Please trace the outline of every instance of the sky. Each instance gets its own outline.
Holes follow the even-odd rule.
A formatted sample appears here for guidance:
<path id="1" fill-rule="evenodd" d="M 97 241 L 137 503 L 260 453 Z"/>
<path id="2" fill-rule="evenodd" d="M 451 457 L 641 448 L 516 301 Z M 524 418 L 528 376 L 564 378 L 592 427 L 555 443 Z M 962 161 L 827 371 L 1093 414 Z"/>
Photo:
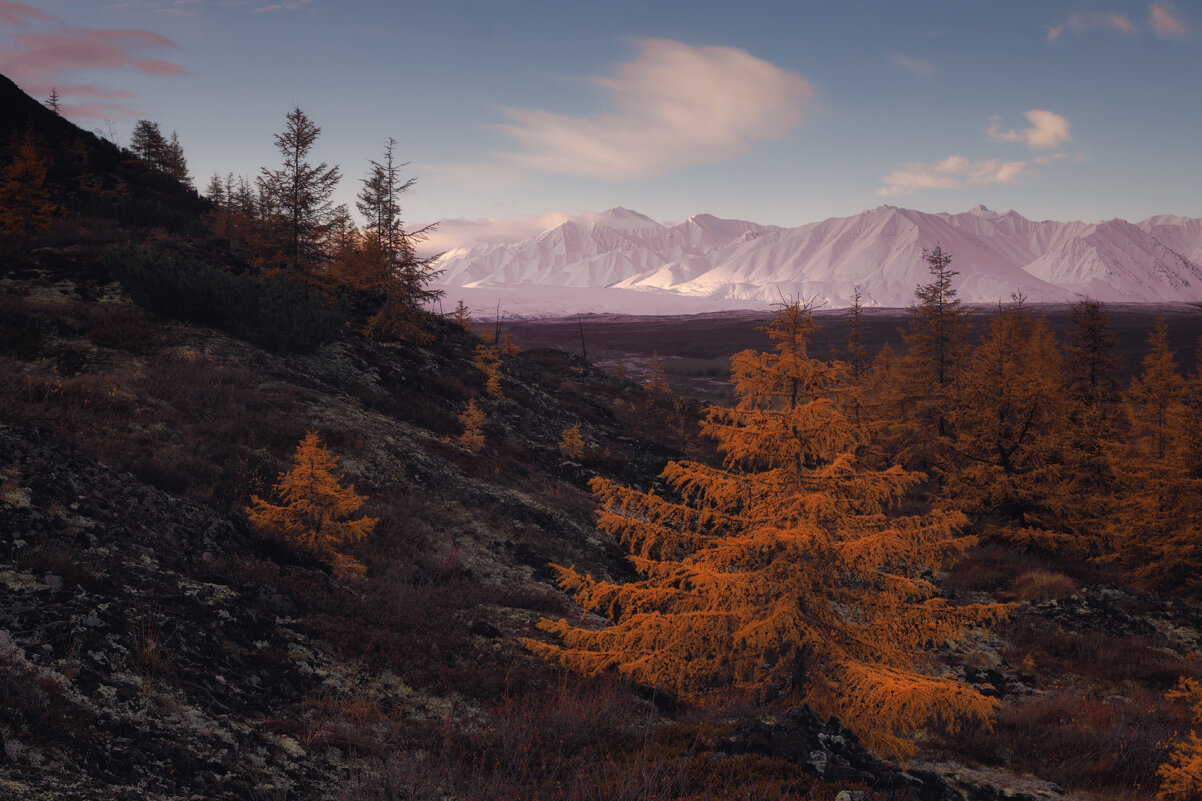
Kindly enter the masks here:
<path id="1" fill-rule="evenodd" d="M 1040 220 L 1141 220 L 1158 213 L 1202 218 L 1202 4 L 1167 0 L 839 0 L 614 0 L 603 2 L 300 0 L 0 0 L 0 71 L 40 100 L 57 90 L 65 117 L 126 144 L 138 118 L 178 133 L 192 173 L 202 190 L 212 173 L 253 176 L 281 161 L 272 139 L 295 106 L 323 129 L 310 157 L 343 170 L 337 199 L 351 206 L 372 159 L 380 159 L 389 137 L 415 184 L 402 201 L 410 225 L 441 221 L 430 247 L 444 250 L 468 239 L 503 241 L 531 235 L 572 215 L 622 206 L 669 223 L 700 213 L 792 227 L 887 204 L 933 212 L 962 212 L 978 204 Z"/>

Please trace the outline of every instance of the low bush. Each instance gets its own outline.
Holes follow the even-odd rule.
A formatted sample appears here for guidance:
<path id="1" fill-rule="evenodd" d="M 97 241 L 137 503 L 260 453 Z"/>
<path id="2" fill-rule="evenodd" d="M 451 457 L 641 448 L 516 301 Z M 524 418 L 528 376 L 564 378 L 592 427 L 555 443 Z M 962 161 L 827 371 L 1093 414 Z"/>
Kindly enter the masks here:
<path id="1" fill-rule="evenodd" d="M 144 353 L 154 348 L 158 341 L 160 329 L 149 321 L 141 310 L 135 306 L 121 305 L 104 305 L 89 310 L 88 316 L 90 320 L 88 336 L 95 344 L 136 353 Z"/>
<path id="2" fill-rule="evenodd" d="M 41 351 L 47 331 L 45 322 L 41 317 L 28 307 L 23 297 L 3 291 L 0 295 L 0 351 L 27 360 L 34 358 Z"/>
<path id="3" fill-rule="evenodd" d="M 1164 700 L 1163 694 L 1137 690 L 1126 696 L 1105 696 L 1068 689 L 1006 703 L 999 711 L 990 730 L 975 722 L 968 723 L 963 730 L 943 743 L 955 756 L 1033 774 L 1077 792 L 1097 793 L 1108 799 L 1146 799 L 1157 785 L 1156 768 L 1167 758 L 1173 741 L 1188 726 L 1189 714 L 1184 704 Z"/>
<path id="4" fill-rule="evenodd" d="M 318 290 L 284 278 L 271 278 L 235 273 L 207 263 L 178 249 L 115 249 L 107 253 L 106 267 L 139 306 L 166 317 L 215 326 L 255 344 L 277 351 L 312 349 L 333 340 L 347 321 L 349 314 L 344 301 L 326 301 Z"/>
<path id="5" fill-rule="evenodd" d="M 1041 569 L 1026 571 L 1016 579 L 1013 586 L 1013 591 L 1017 600 L 1037 603 L 1069 597 L 1077 592 L 1077 587 L 1071 578 L 1063 574 Z"/>

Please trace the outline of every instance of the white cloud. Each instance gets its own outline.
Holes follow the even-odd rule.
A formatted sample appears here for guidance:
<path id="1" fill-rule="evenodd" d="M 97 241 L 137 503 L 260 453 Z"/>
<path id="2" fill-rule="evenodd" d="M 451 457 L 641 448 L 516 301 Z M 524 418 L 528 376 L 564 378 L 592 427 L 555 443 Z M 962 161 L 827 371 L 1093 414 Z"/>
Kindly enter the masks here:
<path id="1" fill-rule="evenodd" d="M 1062 116 L 1046 110 L 1030 109 L 1024 115 L 1032 127 L 1019 131 L 1012 130 L 1004 132 L 999 129 L 1000 117 L 993 117 L 987 130 L 988 137 L 994 142 L 1015 142 L 1023 144 L 1030 150 L 1043 150 L 1057 147 L 1061 144 L 1072 141 L 1069 122 Z"/>
<path id="2" fill-rule="evenodd" d="M 571 175 L 618 179 L 643 178 L 684 166 L 724 161 L 745 153 L 756 140 L 780 138 L 800 121 L 802 107 L 814 94 L 806 79 L 735 48 L 714 46 L 698 47 L 663 39 L 642 39 L 640 55 L 619 67 L 614 77 L 592 79 L 612 100 L 614 111 L 586 117 L 575 117 L 544 110 L 505 109 L 512 122 L 496 127 L 522 145 L 522 151 L 500 154 L 510 163 L 525 169 Z"/>
<path id="3" fill-rule="evenodd" d="M 522 241 L 561 224 L 574 217 L 563 212 L 549 211 L 539 215 L 508 218 L 482 217 L 478 218 L 452 218 L 440 220 L 436 228 L 420 246 L 421 255 L 427 256 L 478 243 L 505 243 Z"/>
<path id="4" fill-rule="evenodd" d="M 1183 16 L 1171 8 L 1159 3 L 1154 3 L 1150 8 L 1150 24 L 1154 32 L 1162 38 L 1183 38 L 1186 34 L 1186 28 Z"/>
<path id="5" fill-rule="evenodd" d="M 896 53 L 891 56 L 891 63 L 897 68 L 914 74 L 923 77 L 931 77 L 935 72 L 935 66 L 931 61 L 913 57 L 904 53 Z"/>
<path id="6" fill-rule="evenodd" d="M 959 189 L 969 187 L 980 187 L 998 184 L 1020 184 L 1024 178 L 1038 176 L 1040 172 L 1028 161 L 1003 161 L 995 159 L 973 161 L 961 156 L 954 155 L 935 163 L 910 162 L 894 169 L 881 179 L 882 186 L 877 189 L 877 195 L 886 197 L 911 194 L 929 189 Z"/>

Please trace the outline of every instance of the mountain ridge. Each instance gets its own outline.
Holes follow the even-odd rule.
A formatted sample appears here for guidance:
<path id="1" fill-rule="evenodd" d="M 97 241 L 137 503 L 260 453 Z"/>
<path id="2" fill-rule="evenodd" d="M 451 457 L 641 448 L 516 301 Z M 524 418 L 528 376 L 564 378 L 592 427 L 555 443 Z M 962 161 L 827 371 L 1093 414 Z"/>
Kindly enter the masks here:
<path id="1" fill-rule="evenodd" d="M 996 303 L 1018 292 L 1035 302 L 1068 303 L 1087 298 L 1108 302 L 1202 302 L 1202 220 L 1162 214 L 1135 223 L 1117 219 L 1098 222 L 1030 220 L 1013 210 L 1000 213 L 979 205 L 962 213 L 929 213 L 884 204 L 857 214 L 787 228 L 699 213 L 670 226 L 623 207 L 570 219 L 527 240 L 505 243 L 477 243 L 446 252 L 435 265 L 443 271 L 439 284 L 450 290 L 533 290 L 535 304 L 575 305 L 578 312 L 590 311 L 588 293 L 575 292 L 570 301 L 557 298 L 553 288 L 631 290 L 669 298 L 770 303 L 782 296 L 804 297 L 831 308 L 850 306 L 858 288 L 865 306 L 898 307 L 911 304 L 914 288 L 929 279 L 922 252 L 938 246 L 953 256 L 960 299 L 970 303 Z M 639 306 L 655 305 L 646 297 Z"/>

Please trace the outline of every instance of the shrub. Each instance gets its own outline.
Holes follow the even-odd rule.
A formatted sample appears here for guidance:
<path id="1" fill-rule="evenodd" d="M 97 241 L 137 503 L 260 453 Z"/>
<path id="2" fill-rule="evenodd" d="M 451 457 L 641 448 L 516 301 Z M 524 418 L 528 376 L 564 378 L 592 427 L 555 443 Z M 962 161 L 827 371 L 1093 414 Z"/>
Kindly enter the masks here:
<path id="1" fill-rule="evenodd" d="M 1051 600 L 1057 600 L 1071 596 L 1077 592 L 1077 587 L 1071 578 L 1062 574 L 1045 570 L 1036 569 L 1025 572 L 1016 579 L 1013 586 L 1013 590 L 1018 600 L 1038 603 Z"/>
<path id="2" fill-rule="evenodd" d="M 0 293 L 0 350 L 25 360 L 33 359 L 41 350 L 46 332 L 44 321 L 27 307 L 23 298 L 11 293 Z"/>
<path id="3" fill-rule="evenodd" d="M 343 301 L 326 302 L 319 292 L 307 286 L 282 278 L 268 278 L 231 272 L 176 250 L 126 250 L 108 251 L 106 266 L 139 306 L 164 316 L 218 327 L 255 344 L 274 350 L 308 350 L 330 341 L 340 332 L 350 313 Z"/>
<path id="4" fill-rule="evenodd" d="M 106 305 L 89 311 L 90 324 L 88 335 L 93 342 L 101 346 L 119 349 L 142 354 L 157 344 L 158 329 L 149 322 L 143 312 L 136 307 L 123 305 L 116 306 Z"/>

